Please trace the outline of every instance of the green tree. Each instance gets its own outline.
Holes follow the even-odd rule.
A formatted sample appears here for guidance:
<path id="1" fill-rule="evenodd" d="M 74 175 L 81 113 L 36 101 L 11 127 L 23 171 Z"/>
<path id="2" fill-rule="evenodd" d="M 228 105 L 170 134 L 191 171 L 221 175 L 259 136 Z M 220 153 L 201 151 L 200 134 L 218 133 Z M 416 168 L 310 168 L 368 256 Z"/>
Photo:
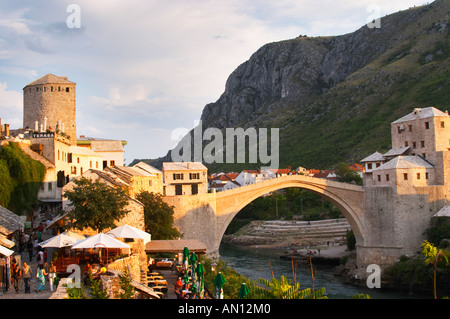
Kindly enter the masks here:
<path id="1" fill-rule="evenodd" d="M 360 175 L 354 171 L 350 169 L 349 165 L 345 163 L 340 163 L 337 168 L 336 171 L 336 175 L 338 176 L 337 180 L 340 182 L 349 183 L 354 183 L 358 185 L 362 185 L 362 179 Z"/>
<path id="2" fill-rule="evenodd" d="M 82 229 L 89 227 L 101 233 L 105 229 L 115 227 L 115 221 L 119 220 L 125 216 L 129 211 L 125 208 L 128 204 L 129 198 L 122 189 L 111 187 L 99 181 L 93 181 L 82 176 L 80 179 L 74 179 L 74 186 L 72 190 L 68 190 L 63 194 L 72 203 L 70 204 L 74 209 L 69 213 L 69 217 L 72 221 L 72 226 L 78 229 Z"/>
<path id="3" fill-rule="evenodd" d="M 146 191 L 143 191 L 135 197 L 144 204 L 144 208 L 145 230 L 152 234 L 152 239 L 163 240 L 175 239 L 181 237 L 181 235 L 177 229 L 173 226 L 174 218 L 174 213 L 173 208 L 163 201 L 162 195 Z"/>
<path id="4" fill-rule="evenodd" d="M 121 289 L 118 295 L 119 299 L 133 299 L 134 297 L 134 289 L 132 285 L 131 284 L 131 279 L 128 270 L 124 270 L 126 271 L 121 275 L 119 275 L 120 285 Z"/>
<path id="5" fill-rule="evenodd" d="M 422 252 L 425 256 L 425 262 L 428 266 L 428 264 L 433 264 L 434 282 L 433 280 L 434 286 L 434 298 L 437 299 L 437 285 L 436 281 L 437 273 L 436 275 L 438 263 L 443 262 L 445 266 L 448 266 L 449 260 L 450 252 L 443 248 L 439 248 L 427 241 L 422 242 Z"/>

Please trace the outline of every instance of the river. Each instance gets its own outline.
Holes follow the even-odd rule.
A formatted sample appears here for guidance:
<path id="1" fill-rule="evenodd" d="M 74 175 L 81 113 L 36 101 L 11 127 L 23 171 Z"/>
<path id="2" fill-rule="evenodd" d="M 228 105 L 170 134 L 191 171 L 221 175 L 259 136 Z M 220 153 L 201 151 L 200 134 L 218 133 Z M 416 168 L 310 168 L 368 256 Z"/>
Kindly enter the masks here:
<path id="1" fill-rule="evenodd" d="M 270 280 L 272 277 L 271 266 L 275 277 L 279 280 L 282 275 L 286 276 L 289 280 L 293 280 L 292 266 L 292 262 L 288 260 L 282 260 L 279 257 L 283 250 L 275 249 L 261 248 L 239 247 L 222 243 L 219 250 L 220 258 L 226 262 L 229 267 L 234 269 L 244 276 L 256 281 L 261 277 Z M 428 297 L 413 294 L 392 292 L 374 288 L 356 287 L 351 285 L 345 284 L 343 278 L 334 275 L 333 270 L 334 266 L 322 265 L 314 265 L 316 272 L 315 289 L 326 287 L 326 296 L 330 299 L 349 299 L 353 296 L 360 293 L 368 294 L 373 299 L 420 299 Z M 309 265 L 298 264 L 297 271 L 296 280 L 301 283 L 301 287 L 306 288 L 312 288 L 312 282 L 311 273 Z"/>

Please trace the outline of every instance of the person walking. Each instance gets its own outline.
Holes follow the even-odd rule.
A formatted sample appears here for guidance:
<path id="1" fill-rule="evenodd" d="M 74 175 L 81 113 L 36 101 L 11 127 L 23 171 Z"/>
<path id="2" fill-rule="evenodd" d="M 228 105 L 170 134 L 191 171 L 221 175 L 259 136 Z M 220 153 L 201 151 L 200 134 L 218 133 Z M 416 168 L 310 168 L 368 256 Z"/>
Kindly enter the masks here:
<path id="1" fill-rule="evenodd" d="M 28 241 L 27 242 L 26 247 L 27 245 L 27 249 L 29 256 L 29 262 L 31 262 L 33 257 L 33 242 L 31 236 L 30 236 Z"/>
<path id="2" fill-rule="evenodd" d="M 56 276 L 56 267 L 52 261 L 50 264 L 50 265 L 48 273 L 48 277 L 49 281 L 50 289 L 53 293 L 54 290 L 54 280 Z"/>
<path id="3" fill-rule="evenodd" d="M 22 276 L 22 277 L 24 281 L 25 289 L 25 293 L 30 293 L 30 282 L 32 275 L 32 270 L 30 266 L 25 262 L 23 263 Z"/>
<path id="4" fill-rule="evenodd" d="M 37 273 L 36 278 L 37 276 L 38 286 L 36 292 L 37 293 L 44 291 L 45 287 L 45 277 L 47 274 L 44 268 L 39 267 Z"/>
<path id="5" fill-rule="evenodd" d="M 21 271 L 19 266 L 15 258 L 12 258 L 11 277 L 12 275 L 13 285 L 17 294 L 19 291 L 19 286 L 21 275 Z"/>

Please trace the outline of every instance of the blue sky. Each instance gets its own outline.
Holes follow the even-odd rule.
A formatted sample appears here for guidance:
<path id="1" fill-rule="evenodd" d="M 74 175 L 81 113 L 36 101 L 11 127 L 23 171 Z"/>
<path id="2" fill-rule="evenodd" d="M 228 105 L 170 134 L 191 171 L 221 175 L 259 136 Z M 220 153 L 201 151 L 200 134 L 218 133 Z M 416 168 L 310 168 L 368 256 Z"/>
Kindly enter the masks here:
<path id="1" fill-rule="evenodd" d="M 66 0 L 1 0 L 0 5 L 0 117 L 3 123 L 10 123 L 11 128 L 21 128 L 23 119 L 22 87 L 48 73 L 64 76 L 77 83 L 77 135 L 127 140 L 125 159 L 128 164 L 135 158 L 153 158 L 165 155 L 176 143 L 172 138 L 172 132 L 193 128 L 205 105 L 216 101 L 223 92 L 228 75 L 264 44 L 294 38 L 299 35 L 318 36 L 331 36 L 352 32 L 365 25 L 376 12 L 369 9 L 375 5 L 381 17 L 417 5 L 423 5 L 425 1 L 356 0 L 332 1 L 276 0 L 173 0 L 169 1 L 155 0 Z M 78 5 L 81 28 L 68 28 L 67 19 L 75 12 L 66 10 L 70 4 Z"/>

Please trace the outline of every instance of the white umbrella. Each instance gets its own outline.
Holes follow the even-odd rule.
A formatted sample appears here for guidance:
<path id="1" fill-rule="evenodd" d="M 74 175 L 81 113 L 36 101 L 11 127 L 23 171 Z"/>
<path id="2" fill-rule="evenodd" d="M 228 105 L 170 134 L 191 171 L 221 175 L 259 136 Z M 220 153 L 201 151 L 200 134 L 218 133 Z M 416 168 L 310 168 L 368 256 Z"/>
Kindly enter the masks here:
<path id="1" fill-rule="evenodd" d="M 72 237 L 64 234 L 60 234 L 58 235 L 53 237 L 43 242 L 39 243 L 39 245 L 43 248 L 51 248 L 49 247 L 57 248 L 61 248 L 71 246 L 81 240 L 78 238 Z"/>
<path id="2" fill-rule="evenodd" d="M 103 233 L 98 234 L 90 237 L 80 241 L 76 243 L 72 246 L 72 249 L 81 249 L 102 248 L 106 248 L 107 254 L 108 254 L 108 249 L 112 248 L 116 248 L 120 249 L 127 248 L 130 253 L 130 246 L 110 236 Z M 107 259 L 108 261 L 108 255 Z"/>
<path id="3" fill-rule="evenodd" d="M 72 249 L 99 248 L 97 247 L 110 248 L 125 248 L 130 249 L 129 245 L 126 244 L 110 236 L 103 233 L 98 234 L 85 239 L 78 242 L 72 246 Z"/>
<path id="4" fill-rule="evenodd" d="M 144 245 L 150 241 L 151 239 L 151 234 L 131 226 L 125 224 L 123 225 L 118 227 L 107 232 L 108 235 L 113 234 L 115 237 L 120 238 L 134 238 L 143 239 L 144 241 Z"/>

